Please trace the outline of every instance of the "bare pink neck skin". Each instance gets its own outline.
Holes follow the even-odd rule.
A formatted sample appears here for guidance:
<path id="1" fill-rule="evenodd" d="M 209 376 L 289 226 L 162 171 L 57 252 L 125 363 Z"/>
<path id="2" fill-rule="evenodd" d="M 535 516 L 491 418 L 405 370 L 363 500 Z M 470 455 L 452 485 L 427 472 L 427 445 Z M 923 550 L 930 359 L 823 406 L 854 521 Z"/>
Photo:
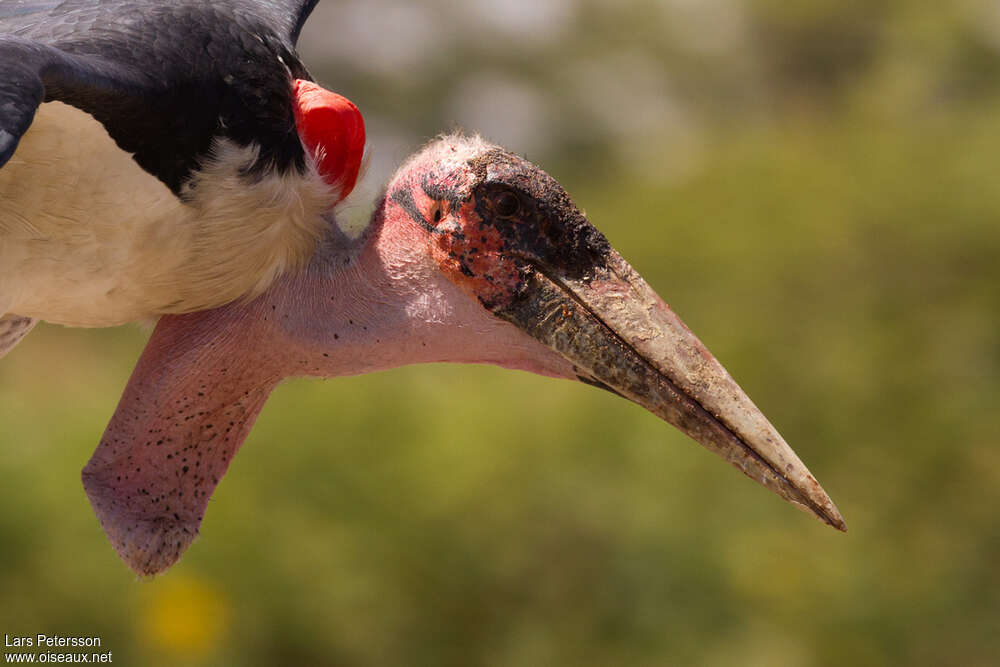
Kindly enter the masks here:
<path id="1" fill-rule="evenodd" d="M 390 207 L 375 219 L 363 238 L 351 243 L 331 223 L 329 236 L 305 272 L 279 280 L 268 292 L 248 303 L 236 303 L 211 311 L 162 318 L 141 357 L 100 444 L 83 472 L 84 486 L 104 530 L 120 556 L 138 573 L 146 575 L 164 571 L 178 559 L 197 535 L 209 499 L 272 390 L 283 378 L 301 375 L 336 377 L 432 361 L 488 363 L 559 377 L 573 377 L 571 365 L 515 327 L 491 316 L 477 301 L 460 290 L 437 269 L 410 223 Z"/>
<path id="2" fill-rule="evenodd" d="M 332 224 L 330 234 L 306 273 L 287 279 L 263 299 L 261 316 L 273 321 L 281 338 L 289 375 L 315 375 L 327 377 L 359 374 L 417 363 L 440 362 L 486 363 L 558 377 L 574 377 L 569 364 L 512 325 L 495 318 L 476 301 L 445 277 L 434 263 L 410 221 L 378 216 L 358 241 L 350 242 Z M 385 209 L 390 217 L 399 209 Z"/>

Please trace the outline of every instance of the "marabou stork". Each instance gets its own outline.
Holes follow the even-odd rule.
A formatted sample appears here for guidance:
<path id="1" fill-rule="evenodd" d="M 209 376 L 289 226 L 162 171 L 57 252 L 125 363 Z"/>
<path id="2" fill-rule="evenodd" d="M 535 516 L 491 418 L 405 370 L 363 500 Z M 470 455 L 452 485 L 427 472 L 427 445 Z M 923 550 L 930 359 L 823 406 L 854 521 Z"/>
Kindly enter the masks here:
<path id="1" fill-rule="evenodd" d="M 287 376 L 345 376 L 425 361 L 488 363 L 591 384 L 632 400 L 669 422 L 777 494 L 841 530 L 845 524 L 831 500 L 787 444 L 711 354 L 578 210 L 558 183 L 538 167 L 475 136 L 444 136 L 413 155 L 392 178 L 364 233 L 353 239 L 339 228 L 334 207 L 353 187 L 364 152 L 364 124 L 354 104 L 315 85 L 294 51 L 298 32 L 317 0 L 39 0 L 3 0 L 0 14 L 0 357 L 39 321 L 93 327 L 160 318 L 96 452 L 83 471 L 83 484 L 104 530 L 120 556 L 139 574 L 159 573 L 175 562 L 197 534 L 207 502 L 272 389 Z"/>

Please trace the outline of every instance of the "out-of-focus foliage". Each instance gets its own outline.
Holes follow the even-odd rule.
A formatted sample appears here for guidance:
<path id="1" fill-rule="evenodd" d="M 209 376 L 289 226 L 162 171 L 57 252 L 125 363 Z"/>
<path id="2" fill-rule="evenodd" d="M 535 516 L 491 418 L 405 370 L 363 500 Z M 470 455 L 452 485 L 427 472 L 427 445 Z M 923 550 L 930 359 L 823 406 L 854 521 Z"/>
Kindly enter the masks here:
<path id="1" fill-rule="evenodd" d="M 79 471 L 96 444 L 146 335 L 135 328 L 99 332 L 41 327 L 0 364 L 0 620 L 5 633 L 100 634 L 120 665 L 312 665 L 992 665 L 1000 653 L 1000 244 L 1000 10 L 992 3 L 735 0 L 620 2 L 337 3 L 326 0 L 303 35 L 302 49 L 317 77 L 356 100 L 370 118 L 375 181 L 425 137 L 459 122 L 541 161 L 728 367 L 837 500 L 851 530 L 843 536 L 796 512 L 642 410 L 592 388 L 488 368 L 436 366 L 323 382 L 294 381 L 278 389 L 210 505 L 200 538 L 173 571 L 138 584 L 109 548 L 80 487 Z"/>

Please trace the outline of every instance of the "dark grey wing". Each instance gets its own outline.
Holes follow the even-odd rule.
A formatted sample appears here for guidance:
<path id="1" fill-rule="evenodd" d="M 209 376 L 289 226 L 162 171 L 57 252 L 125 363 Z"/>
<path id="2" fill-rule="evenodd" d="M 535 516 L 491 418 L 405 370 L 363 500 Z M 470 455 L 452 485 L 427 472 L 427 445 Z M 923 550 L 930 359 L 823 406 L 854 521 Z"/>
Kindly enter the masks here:
<path id="1" fill-rule="evenodd" d="M 134 154 L 135 160 L 177 193 L 210 151 L 214 138 L 225 137 L 245 146 L 255 142 L 262 149 L 252 170 L 302 168 L 303 156 L 292 113 L 290 78 L 310 78 L 294 51 L 294 41 L 317 0 L 276 1 L 252 0 L 162 2 L 150 0 L 109 1 L 105 0 L 1 0 L 0 5 L 0 167 L 10 158 L 40 103 L 57 100 L 76 106 L 97 118 L 122 149 Z"/>

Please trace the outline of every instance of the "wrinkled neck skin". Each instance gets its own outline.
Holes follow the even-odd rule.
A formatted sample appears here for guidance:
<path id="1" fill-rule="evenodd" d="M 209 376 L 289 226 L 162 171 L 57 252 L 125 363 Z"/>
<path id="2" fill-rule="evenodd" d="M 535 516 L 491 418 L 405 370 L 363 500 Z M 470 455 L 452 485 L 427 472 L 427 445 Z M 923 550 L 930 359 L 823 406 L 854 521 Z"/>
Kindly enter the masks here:
<path id="1" fill-rule="evenodd" d="M 196 537 L 210 497 L 274 387 L 285 377 L 308 375 L 330 377 L 370 372 L 413 363 L 442 361 L 488 363 L 558 377 L 573 377 L 572 365 L 512 325 L 495 318 L 475 300 L 450 282 L 435 266 L 405 221 L 386 220 L 379 214 L 359 241 L 348 240 L 331 221 L 329 232 L 304 272 L 279 279 L 267 292 L 249 302 L 237 302 L 214 310 L 162 317 L 141 356 L 97 450 L 83 470 L 83 485 L 99 520 L 119 556 L 139 575 L 152 575 L 170 568 Z"/>
<path id="2" fill-rule="evenodd" d="M 556 377 L 575 377 L 570 364 L 514 326 L 493 316 L 475 299 L 446 278 L 430 257 L 408 221 L 386 220 L 394 213 L 380 205 L 368 228 L 357 240 L 350 240 L 333 223 L 309 267 L 302 274 L 284 278 L 254 305 L 258 310 L 255 317 L 273 324 L 288 375 L 313 375 L 329 377 L 367 373 L 415 363 L 436 362 L 486 363 Z"/>

